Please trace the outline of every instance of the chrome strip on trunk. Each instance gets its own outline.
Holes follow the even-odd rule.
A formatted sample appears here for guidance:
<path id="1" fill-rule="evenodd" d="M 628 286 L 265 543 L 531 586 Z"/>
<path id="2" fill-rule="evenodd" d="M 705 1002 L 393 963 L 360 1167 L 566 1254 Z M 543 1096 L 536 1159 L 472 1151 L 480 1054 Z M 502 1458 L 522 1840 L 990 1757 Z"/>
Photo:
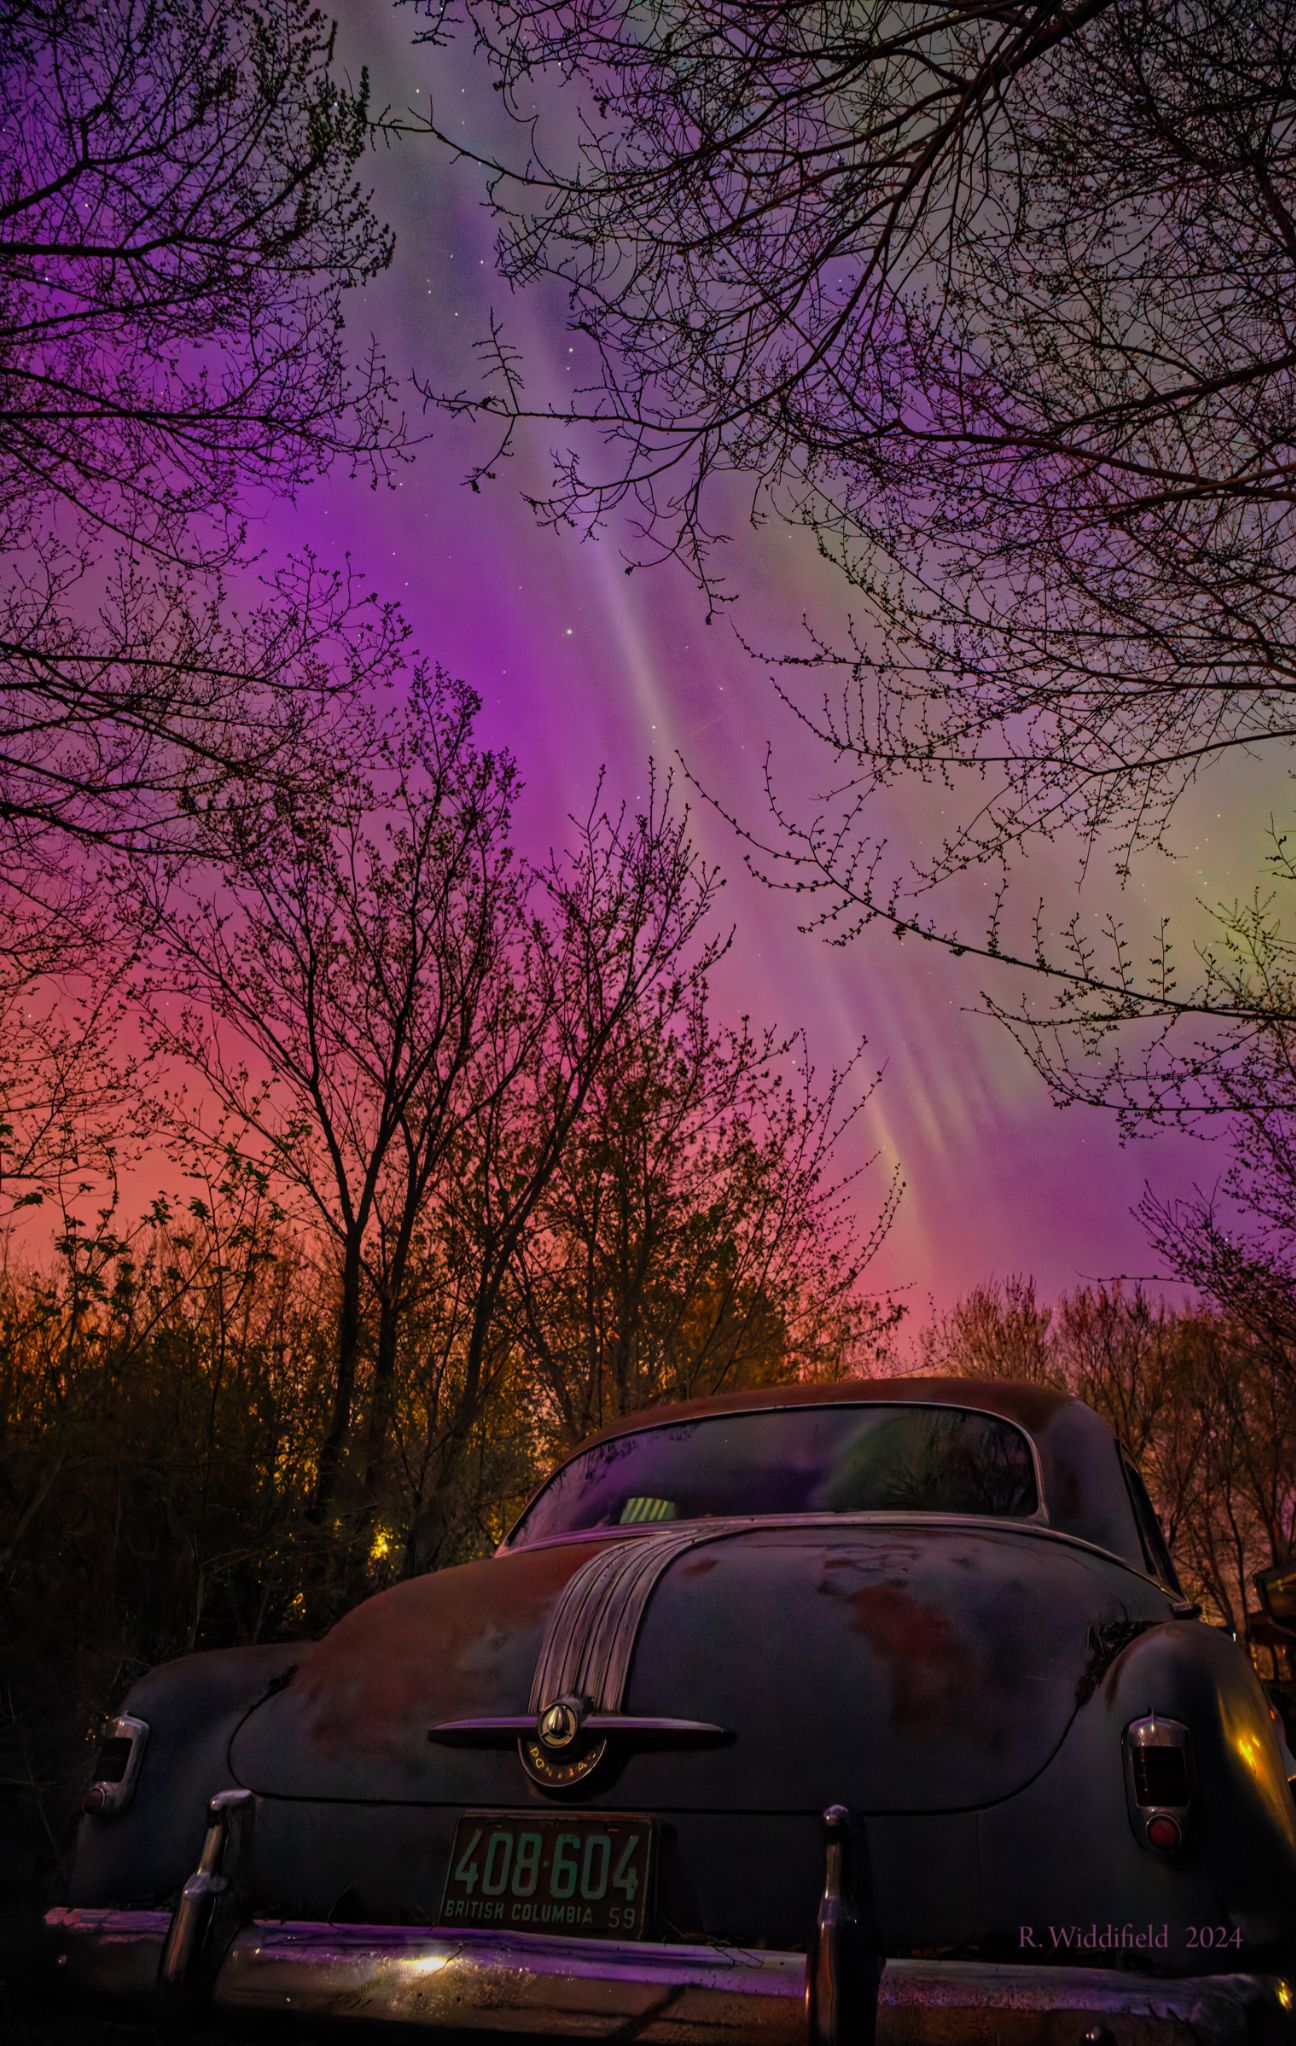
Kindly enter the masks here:
<path id="1" fill-rule="evenodd" d="M 747 1529 L 748 1523 L 719 1520 L 634 1537 L 630 1542 L 613 1542 L 579 1567 L 562 1590 L 552 1612 L 534 1674 L 529 1704 L 533 1715 L 554 1699 L 569 1695 L 585 1696 L 597 1709 L 615 1713 L 622 1707 L 635 1645 L 647 1606 L 662 1576 L 676 1560 L 691 1549 Z"/>

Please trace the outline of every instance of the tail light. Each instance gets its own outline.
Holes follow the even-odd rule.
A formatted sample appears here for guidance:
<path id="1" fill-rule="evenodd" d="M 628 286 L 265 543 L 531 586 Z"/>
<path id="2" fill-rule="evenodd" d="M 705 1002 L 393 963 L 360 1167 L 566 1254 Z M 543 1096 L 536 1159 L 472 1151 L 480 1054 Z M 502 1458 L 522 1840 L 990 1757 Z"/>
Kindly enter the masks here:
<path id="1" fill-rule="evenodd" d="M 125 1808 L 133 1794 L 149 1732 L 147 1722 L 129 1715 L 122 1715 L 108 1722 L 101 1737 L 95 1759 L 93 1778 L 82 1800 L 82 1810 L 101 1815 L 118 1812 Z"/>
<path id="2" fill-rule="evenodd" d="M 1124 1734 L 1125 1781 L 1130 1814 L 1137 1838 L 1152 1851 L 1161 1854 L 1175 1852 L 1186 1836 L 1193 1793 L 1193 1763 L 1190 1730 L 1183 1723 L 1152 1714 L 1128 1724 Z"/>

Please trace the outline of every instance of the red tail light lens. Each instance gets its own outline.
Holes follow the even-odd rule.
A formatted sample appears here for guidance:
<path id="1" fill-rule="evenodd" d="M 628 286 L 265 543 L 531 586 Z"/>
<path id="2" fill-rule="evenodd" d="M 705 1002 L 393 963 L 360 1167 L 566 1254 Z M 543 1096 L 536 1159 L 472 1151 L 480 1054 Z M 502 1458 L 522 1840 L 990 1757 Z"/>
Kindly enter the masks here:
<path id="1" fill-rule="evenodd" d="M 1194 1773 L 1191 1736 L 1187 1725 L 1152 1713 L 1127 1725 L 1123 1738 L 1127 1800 L 1133 1830 L 1142 1844 L 1159 1854 L 1173 1853 L 1184 1843 L 1192 1801 Z"/>
<path id="2" fill-rule="evenodd" d="M 1160 1852 L 1172 1852 L 1182 1843 L 1182 1831 L 1177 1821 L 1166 1813 L 1149 1818 L 1146 1828 L 1146 1835 L 1149 1845 Z"/>

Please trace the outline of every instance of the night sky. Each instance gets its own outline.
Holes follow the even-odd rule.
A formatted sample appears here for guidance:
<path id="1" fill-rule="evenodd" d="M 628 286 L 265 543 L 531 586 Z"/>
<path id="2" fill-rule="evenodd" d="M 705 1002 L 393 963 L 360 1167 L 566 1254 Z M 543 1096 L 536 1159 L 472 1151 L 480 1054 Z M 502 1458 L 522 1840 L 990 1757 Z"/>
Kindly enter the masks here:
<path id="1" fill-rule="evenodd" d="M 562 837 L 566 813 L 586 807 L 602 767 L 610 800 L 641 797 L 650 756 L 663 765 L 680 758 L 697 781 L 759 834 L 767 823 L 760 768 L 772 739 L 780 785 L 808 802 L 833 768 L 775 698 L 770 667 L 745 653 L 727 619 L 707 628 L 703 599 L 675 567 L 626 576 L 616 533 L 594 543 L 538 529 L 520 492 L 549 478 L 544 437 L 474 496 L 463 484 L 466 467 L 486 450 L 478 428 L 430 416 L 416 421 L 427 437 L 391 492 L 335 479 L 268 521 L 265 546 L 310 542 L 328 560 L 347 550 L 381 594 L 402 602 L 421 651 L 467 679 L 483 698 L 483 737 L 515 751 L 526 779 L 518 832 L 533 853 Z M 696 836 L 729 877 L 724 906 L 735 927 L 732 953 L 716 983 L 718 1009 L 805 1031 L 821 1068 L 848 1058 L 863 1032 L 885 1076 L 850 1164 L 878 1146 L 880 1163 L 860 1184 L 861 1213 L 869 1214 L 896 1159 L 908 1184 L 899 1220 L 872 1270 L 876 1284 L 903 1287 L 918 1320 L 991 1276 L 1031 1272 L 1046 1299 L 1083 1279 L 1154 1272 L 1133 1206 L 1147 1182 L 1163 1197 L 1214 1184 L 1227 1163 L 1224 1150 L 1170 1133 L 1121 1149 L 1113 1121 L 1096 1112 L 1054 1110 L 1040 1081 L 999 1026 L 975 1013 L 985 970 L 875 929 L 843 952 L 799 933 L 796 898 L 772 894 L 745 874 L 737 838 L 718 814 L 699 803 Z M 558 296 L 514 297 L 493 270 L 493 235 L 479 172 L 421 139 L 403 139 L 371 160 L 378 207 L 398 233 L 394 269 L 347 308 L 354 340 L 373 330 L 396 370 L 450 390 L 473 383 L 472 347 L 494 307 L 525 359 L 530 398 L 580 373 Z M 1268 807 L 1252 762 L 1217 770 L 1179 812 L 1174 861 L 1143 868 L 1125 895 L 1099 870 L 1076 898 L 1076 848 L 1058 847 L 1032 860 L 1030 886 L 1099 913 L 1110 904 L 1129 916 L 1172 911 L 1185 938 L 1204 924 L 1194 904 L 1250 891 Z M 349 0 L 341 24 L 339 58 L 350 71 L 369 64 L 377 104 L 426 113 L 477 141 L 499 119 L 484 62 L 464 46 L 448 53 L 410 47 L 416 17 L 381 0 Z M 738 493 L 724 568 L 744 636 L 772 652 L 798 650 L 801 613 L 828 624 L 844 615 L 845 593 L 806 535 L 772 524 L 753 534 Z M 913 787 L 892 793 L 884 826 L 897 840 L 931 820 L 937 797 Z M 973 880 L 963 904 L 972 920 L 985 915 Z"/>

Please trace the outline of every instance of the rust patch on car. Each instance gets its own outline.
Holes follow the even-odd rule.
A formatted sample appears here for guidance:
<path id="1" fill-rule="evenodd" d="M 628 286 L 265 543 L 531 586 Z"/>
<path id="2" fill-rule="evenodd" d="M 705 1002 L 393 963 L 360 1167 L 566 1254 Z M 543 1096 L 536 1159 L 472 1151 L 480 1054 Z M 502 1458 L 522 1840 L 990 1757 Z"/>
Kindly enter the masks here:
<path id="1" fill-rule="evenodd" d="M 281 1697 L 270 1696 L 240 1731 L 239 1743 L 297 1746 L 320 1762 L 365 1758 L 419 1771 L 424 1768 L 425 1729 L 430 1720 L 511 1708 L 516 1697 L 525 1700 L 543 1626 L 561 1587 L 589 1549 L 556 1549 L 472 1564 L 394 1586 L 356 1608 L 320 1641 Z"/>
<path id="2" fill-rule="evenodd" d="M 1077 1685 L 1076 1700 L 1078 1706 L 1085 1703 L 1106 1676 L 1108 1693 L 1113 1690 L 1116 1680 L 1116 1664 L 1131 1642 L 1162 1622 L 1148 1618 L 1134 1618 L 1124 1611 L 1121 1616 L 1104 1624 L 1096 1623 L 1089 1627 L 1086 1646 L 1086 1661 Z"/>
<path id="3" fill-rule="evenodd" d="M 679 1575 L 688 1578 L 695 1578 L 707 1575 L 717 1567 L 717 1561 L 712 1558 L 698 1558 L 680 1567 Z"/>
<path id="4" fill-rule="evenodd" d="M 915 1598 L 905 1587 L 890 1582 L 864 1585 L 846 1596 L 855 1630 L 865 1638 L 879 1659 L 888 1665 L 892 1679 L 892 1724 L 910 1724 L 945 1717 L 955 1702 L 974 1697 L 981 1672 L 979 1664 L 945 1614 Z"/>

